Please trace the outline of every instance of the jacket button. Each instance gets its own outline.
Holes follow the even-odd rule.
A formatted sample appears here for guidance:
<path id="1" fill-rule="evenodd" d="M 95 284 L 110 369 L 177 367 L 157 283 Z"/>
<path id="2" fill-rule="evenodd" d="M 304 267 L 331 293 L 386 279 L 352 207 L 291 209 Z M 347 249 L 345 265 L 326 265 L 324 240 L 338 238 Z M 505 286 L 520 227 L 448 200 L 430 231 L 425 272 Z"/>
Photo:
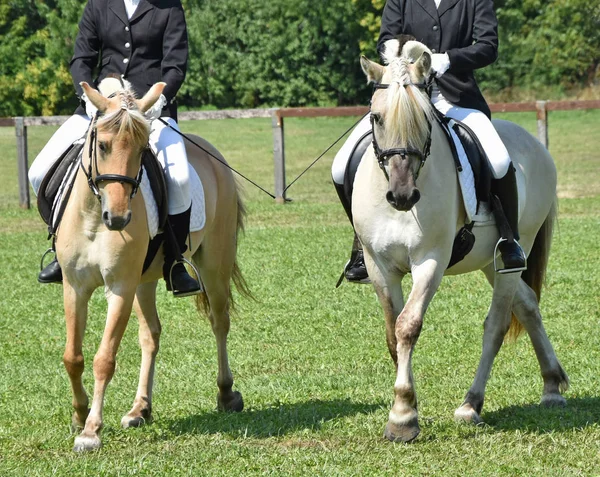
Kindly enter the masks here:
<path id="1" fill-rule="evenodd" d="M 129 60 L 128 58 L 124 58 L 123 61 L 124 64 L 126 64 L 130 61 Z"/>
<path id="2" fill-rule="evenodd" d="M 433 53 L 436 53 L 438 51 L 435 49 L 431 49 L 432 54 Z"/>
<path id="3" fill-rule="evenodd" d="M 131 46 L 129 42 L 128 42 L 124 44 L 125 48 L 130 48 L 130 46 Z"/>
<path id="4" fill-rule="evenodd" d="M 440 28 L 436 25 L 434 25 L 433 28 L 434 31 L 436 31 Z"/>
<path id="5" fill-rule="evenodd" d="M 128 31 L 130 30 L 128 26 L 126 26 L 125 29 L 125 31 L 129 32 Z"/>

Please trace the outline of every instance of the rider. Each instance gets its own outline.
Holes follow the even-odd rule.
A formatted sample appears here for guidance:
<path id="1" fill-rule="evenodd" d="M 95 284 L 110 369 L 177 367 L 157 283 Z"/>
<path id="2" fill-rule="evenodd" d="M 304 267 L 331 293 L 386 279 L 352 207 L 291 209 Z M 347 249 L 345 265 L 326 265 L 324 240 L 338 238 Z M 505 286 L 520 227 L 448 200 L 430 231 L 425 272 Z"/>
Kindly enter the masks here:
<path id="1" fill-rule="evenodd" d="M 379 53 L 383 51 L 385 42 L 402 34 L 414 36 L 418 41 L 428 46 L 432 52 L 432 70 L 436 73 L 431 96 L 432 104 L 446 116 L 464 123 L 476 134 L 489 160 L 494 178 L 492 190 L 499 200 L 515 239 L 518 240 L 518 200 L 515 170 L 505 146 L 491 123 L 491 112 L 477 85 L 473 72 L 496 61 L 498 46 L 497 21 L 491 0 L 387 0 L 382 15 L 380 34 L 377 46 Z M 334 159 L 332 170 L 333 181 L 339 196 L 351 221 L 350 206 L 344 194 L 343 182 L 347 163 L 357 141 L 372 128 L 367 115 L 353 131 Z M 499 247 L 504 264 L 504 271 L 519 271 L 525 268 L 525 257 L 518 244 L 508 240 L 500 243 Z M 351 259 L 345 268 L 345 275 L 348 281 L 359 282 L 368 279 L 362 250 L 354 248 Z"/>
<path id="2" fill-rule="evenodd" d="M 180 0 L 88 0 L 81 19 L 70 68 L 76 92 L 82 104 L 53 136 L 36 158 L 29 171 L 29 179 L 36 194 L 45 175 L 51 167 L 73 143 L 85 135 L 91 120 L 98 113 L 81 89 L 80 82 L 97 85 L 107 76 L 119 76 L 130 83 L 136 94 L 141 97 L 157 82 L 163 81 L 167 84 L 160 98 L 145 114 L 152 123 L 149 144 L 163 166 L 168 190 L 169 222 L 175 236 L 175 240 L 166 232 L 164 248 L 165 260 L 163 271 L 168 290 L 172 289 L 175 296 L 185 296 L 200 292 L 200 284 L 188 274 L 180 255 L 186 248 L 191 212 L 191 196 L 187 158 L 183 138 L 157 118 L 161 118 L 173 128 L 178 130 L 176 95 L 185 78 L 188 56 L 188 46 L 185 16 Z M 40 272 L 38 280 L 43 283 L 62 282 L 62 274 L 59 263 L 55 260 Z"/>

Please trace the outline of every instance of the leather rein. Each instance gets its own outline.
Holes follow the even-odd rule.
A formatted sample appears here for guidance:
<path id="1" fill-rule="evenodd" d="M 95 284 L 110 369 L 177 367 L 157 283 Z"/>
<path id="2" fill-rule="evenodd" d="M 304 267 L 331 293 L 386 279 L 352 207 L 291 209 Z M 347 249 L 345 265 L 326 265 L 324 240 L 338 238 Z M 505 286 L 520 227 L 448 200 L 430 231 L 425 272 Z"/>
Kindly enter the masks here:
<path id="1" fill-rule="evenodd" d="M 397 148 L 381 149 L 377 141 L 374 128 L 375 124 L 375 119 L 372 113 L 370 119 L 373 139 L 372 144 L 379 165 L 389 182 L 389 177 L 385 168 L 386 163 L 392 156 L 399 155 L 403 161 L 407 159 L 409 155 L 417 156 L 420 160 L 420 164 L 414 179 L 417 179 L 424 164 L 430 153 L 431 143 L 432 123 L 426 117 L 429 127 L 427 139 L 423 151 L 411 147 Z M 412 83 L 408 84 L 426 91 L 429 97 L 431 94 L 431 87 L 433 80 L 433 74 L 428 80 L 422 83 Z M 374 83 L 374 90 L 389 88 L 390 84 Z"/>

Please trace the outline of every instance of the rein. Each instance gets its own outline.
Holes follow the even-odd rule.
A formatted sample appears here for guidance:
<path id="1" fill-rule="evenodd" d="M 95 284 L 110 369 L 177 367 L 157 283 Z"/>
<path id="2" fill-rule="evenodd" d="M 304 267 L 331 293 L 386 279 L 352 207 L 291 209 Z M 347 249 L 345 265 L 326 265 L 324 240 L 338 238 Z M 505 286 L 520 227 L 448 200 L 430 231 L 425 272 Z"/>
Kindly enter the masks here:
<path id="1" fill-rule="evenodd" d="M 383 172 L 389 182 L 389 177 L 385 168 L 385 164 L 392 156 L 399 155 L 403 161 L 407 159 L 409 155 L 417 156 L 420 160 L 420 164 L 415 176 L 416 181 L 424 164 L 430 153 L 431 145 L 432 123 L 427 119 L 429 129 L 427 138 L 423 151 L 411 147 L 399 148 L 381 149 L 377 141 L 375 133 L 375 120 L 372 114 L 370 118 L 373 139 L 372 143 L 375 154 L 380 168 Z M 411 83 L 409 84 L 427 92 L 429 97 L 431 93 L 431 87 L 433 80 L 433 76 L 423 83 Z M 374 90 L 389 88 L 390 84 L 374 83 Z"/>
<path id="2" fill-rule="evenodd" d="M 143 169 L 141 163 L 138 173 L 135 178 L 124 175 L 116 174 L 99 174 L 96 145 L 97 141 L 97 128 L 96 124 L 98 119 L 98 114 L 95 114 L 90 125 L 91 133 L 90 131 L 89 152 L 89 162 L 87 171 L 83 165 L 83 161 L 80 162 L 81 168 L 87 179 L 88 186 L 98 200 L 101 201 L 101 196 L 99 190 L 99 183 L 102 182 L 114 181 L 122 183 L 127 183 L 132 185 L 132 190 L 129 199 L 133 199 L 139 189 L 143 174 Z M 95 178 L 92 170 L 95 169 Z"/>

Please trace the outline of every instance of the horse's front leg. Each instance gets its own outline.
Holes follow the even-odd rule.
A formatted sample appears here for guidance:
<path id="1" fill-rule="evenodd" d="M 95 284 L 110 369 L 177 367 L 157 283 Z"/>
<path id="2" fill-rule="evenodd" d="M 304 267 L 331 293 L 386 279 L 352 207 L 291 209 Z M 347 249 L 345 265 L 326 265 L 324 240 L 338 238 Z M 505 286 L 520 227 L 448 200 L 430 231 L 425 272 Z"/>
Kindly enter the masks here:
<path id="1" fill-rule="evenodd" d="M 520 279 L 520 273 L 505 274 L 503 275 L 493 272 L 493 264 L 489 264 L 484 271 L 488 275 L 494 274 L 493 281 L 494 281 L 492 303 L 484 323 L 482 353 L 475 377 L 462 405 L 455 412 L 455 419 L 459 421 L 477 424 L 482 422 L 480 415 L 484 402 L 485 388 L 491 372 L 493 362 L 503 342 L 505 336 L 510 326 L 513 301 Z"/>
<path id="2" fill-rule="evenodd" d="M 85 427 L 79 436 L 75 438 L 74 451 L 87 451 L 99 449 L 101 445 L 100 434 L 103 424 L 102 415 L 105 391 L 114 373 L 116 362 L 116 355 L 130 316 L 135 292 L 129 285 L 118 289 L 113 288 L 108 293 L 108 308 L 107 319 L 102 340 L 94 359 L 93 365 L 95 384 L 92 404 L 90 412 L 85 422 Z"/>
<path id="3" fill-rule="evenodd" d="M 83 339 L 85 331 L 87 316 L 87 306 L 91 293 L 79 293 L 73 288 L 65 277 L 63 285 L 63 295 L 66 323 L 66 342 L 63 362 L 70 379 L 73 396 L 72 404 L 74 411 L 72 417 L 72 431 L 83 428 L 89 412 L 89 400 L 82 382 L 82 376 L 84 369 L 84 358 L 82 348 Z"/>
<path id="4" fill-rule="evenodd" d="M 134 305 L 139 324 L 139 339 L 142 355 L 138 388 L 132 409 L 122 418 L 121 424 L 124 428 L 140 426 L 151 421 L 152 417 L 152 395 L 155 361 L 159 348 L 159 342 L 161 331 L 161 327 L 156 306 L 156 290 L 157 282 L 152 282 L 139 285 L 136 294 Z"/>
<path id="5" fill-rule="evenodd" d="M 396 322 L 395 331 L 397 358 L 397 375 L 394 387 L 395 397 L 394 403 L 389 415 L 389 419 L 385 429 L 384 436 L 391 441 L 400 442 L 408 442 L 416 438 L 420 431 L 418 423 L 417 402 L 411 363 L 413 350 L 421 331 L 425 312 L 430 302 L 438 288 L 443 276 L 444 268 L 437 260 L 428 259 L 412 269 L 413 279 L 413 286 L 406 303 Z"/>

